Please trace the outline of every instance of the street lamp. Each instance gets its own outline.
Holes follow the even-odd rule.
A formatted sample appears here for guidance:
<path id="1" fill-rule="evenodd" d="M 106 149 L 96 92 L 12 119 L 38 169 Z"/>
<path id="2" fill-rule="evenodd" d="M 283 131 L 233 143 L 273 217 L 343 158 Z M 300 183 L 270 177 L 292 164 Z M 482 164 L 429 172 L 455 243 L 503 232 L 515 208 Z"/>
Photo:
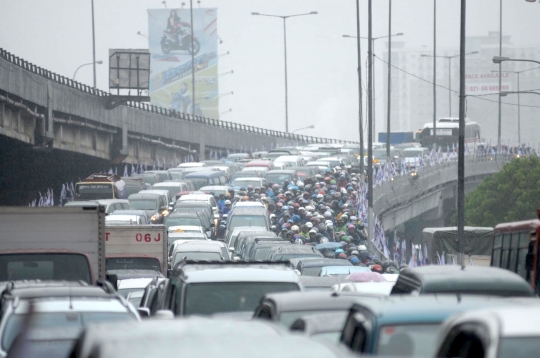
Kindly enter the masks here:
<path id="1" fill-rule="evenodd" d="M 540 64 L 540 61 L 533 60 L 527 59 L 515 59 L 507 57 L 495 56 L 492 58 L 494 64 L 499 64 L 506 61 L 510 61 L 515 62 L 513 61 L 520 62 L 528 62 Z"/>
<path id="2" fill-rule="evenodd" d="M 286 31 L 286 21 L 288 18 L 295 17 L 310 15 L 315 15 L 319 13 L 316 11 L 312 11 L 308 13 L 297 14 L 284 16 L 278 15 L 263 14 L 256 12 L 250 13 L 255 16 L 262 16 L 279 18 L 283 19 L 284 39 L 284 54 L 285 76 L 285 130 L 287 134 L 289 132 L 288 127 L 288 91 L 287 60 L 287 54 Z"/>
<path id="3" fill-rule="evenodd" d="M 518 143 L 521 144 L 521 138 L 520 117 L 520 87 L 520 74 L 524 72 L 527 72 L 533 70 L 539 69 L 540 67 L 534 67 L 536 68 L 532 68 L 520 71 L 509 71 L 511 70 L 502 71 L 500 72 L 513 73 L 517 75 L 517 84 L 518 104 Z M 499 94 L 502 96 L 506 96 L 506 91 Z M 499 71 L 495 70 L 490 71 L 499 73 Z M 499 87 L 499 91 L 501 90 Z"/>
<path id="4" fill-rule="evenodd" d="M 385 38 L 389 38 L 398 36 L 402 36 L 405 34 L 400 32 L 395 34 L 383 36 L 375 37 L 371 38 L 372 45 L 373 49 L 375 45 L 375 41 L 381 39 Z M 375 91 L 375 62 L 373 62 L 372 65 L 373 68 L 372 73 L 372 89 L 374 93 Z M 376 132 L 375 119 L 374 120 L 372 127 L 373 134 L 375 135 Z M 355 36 L 345 34 L 341 37 L 348 38 L 359 38 Z M 377 117 L 376 116 L 375 111 L 375 104 L 373 103 L 373 118 Z M 367 37 L 359 37 L 360 39 L 365 39 L 369 40 L 369 38 Z M 375 96 L 373 96 L 373 102 L 376 102 L 375 101 Z M 389 137 L 389 134 L 386 135 Z M 388 149 L 390 148 L 387 145 Z"/>
<path id="5" fill-rule="evenodd" d="M 99 61 L 87 63 L 83 64 L 78 67 L 74 73 L 73 78 L 74 81 L 75 79 L 75 77 L 79 69 L 84 66 L 97 64 L 101 64 L 104 62 L 100 60 Z"/>
<path id="6" fill-rule="evenodd" d="M 421 57 L 427 57 L 432 58 L 434 57 L 439 58 L 443 58 L 448 59 L 449 71 L 448 70 L 449 90 L 449 117 L 453 116 L 452 115 L 451 98 L 452 87 L 451 84 L 451 60 L 460 56 L 458 53 L 458 55 L 448 56 L 439 55 L 437 56 L 422 54 Z M 464 55 L 470 55 L 480 53 L 477 51 L 473 51 L 473 52 L 467 53 Z"/>
<path id="7" fill-rule="evenodd" d="M 315 127 L 314 125 L 310 125 L 310 126 L 300 128 L 295 130 L 290 133 L 293 134 L 298 131 L 305 129 L 314 129 Z"/>

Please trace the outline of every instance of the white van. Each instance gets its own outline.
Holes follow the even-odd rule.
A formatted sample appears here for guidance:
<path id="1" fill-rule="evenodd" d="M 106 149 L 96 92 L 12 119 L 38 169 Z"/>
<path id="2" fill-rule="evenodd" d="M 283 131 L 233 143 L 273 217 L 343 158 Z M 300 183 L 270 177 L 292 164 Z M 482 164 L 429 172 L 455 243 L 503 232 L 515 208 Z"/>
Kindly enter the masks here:
<path id="1" fill-rule="evenodd" d="M 304 166 L 305 162 L 302 156 L 283 155 L 279 157 L 274 160 L 274 165 L 280 164 L 283 163 L 290 163 L 290 167 L 295 167 Z"/>

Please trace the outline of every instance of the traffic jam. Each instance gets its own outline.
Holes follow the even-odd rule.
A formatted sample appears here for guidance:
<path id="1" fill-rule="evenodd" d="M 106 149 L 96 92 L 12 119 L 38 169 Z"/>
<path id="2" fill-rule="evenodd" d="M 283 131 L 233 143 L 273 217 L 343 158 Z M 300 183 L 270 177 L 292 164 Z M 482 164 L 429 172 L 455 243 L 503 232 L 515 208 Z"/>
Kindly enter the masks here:
<path id="1" fill-rule="evenodd" d="M 392 357 L 536 357 L 540 350 L 539 249 L 540 231 L 540 212 L 529 221 L 502 223 L 493 228 L 466 228 L 468 257 L 456 256 L 456 228 L 425 228 L 422 249 L 403 258 L 379 249 L 377 243 L 368 241 L 365 207 L 367 181 L 359 163 L 364 158 L 353 145 L 314 145 L 276 148 L 267 152 L 233 153 L 218 160 L 204 160 L 123 177 L 107 173 L 94 173 L 75 184 L 72 198 L 61 207 L 0 207 L 0 357 L 225 357 L 351 357 L 361 355 Z"/>

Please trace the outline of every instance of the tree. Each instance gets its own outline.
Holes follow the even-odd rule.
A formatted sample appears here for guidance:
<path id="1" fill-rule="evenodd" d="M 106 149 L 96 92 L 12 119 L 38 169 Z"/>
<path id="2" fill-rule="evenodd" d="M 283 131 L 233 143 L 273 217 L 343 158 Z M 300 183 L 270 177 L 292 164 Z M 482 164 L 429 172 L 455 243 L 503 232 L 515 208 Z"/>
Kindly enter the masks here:
<path id="1" fill-rule="evenodd" d="M 499 223 L 530 219 L 536 217 L 536 209 L 540 208 L 540 159 L 536 156 L 528 156 L 530 157 L 515 158 L 503 167 L 501 171 L 486 179 L 472 192 L 466 196 L 465 205 L 465 225 L 493 227 Z"/>

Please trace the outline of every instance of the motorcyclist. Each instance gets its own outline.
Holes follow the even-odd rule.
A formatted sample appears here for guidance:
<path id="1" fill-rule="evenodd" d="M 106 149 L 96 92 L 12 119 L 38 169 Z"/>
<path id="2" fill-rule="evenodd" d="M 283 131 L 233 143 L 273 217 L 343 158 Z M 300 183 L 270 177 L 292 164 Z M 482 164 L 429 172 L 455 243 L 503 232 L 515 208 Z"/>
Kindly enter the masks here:
<path id="1" fill-rule="evenodd" d="M 231 201 L 229 200 L 225 200 L 223 209 L 221 210 L 221 214 L 224 215 L 228 215 L 231 210 Z"/>

